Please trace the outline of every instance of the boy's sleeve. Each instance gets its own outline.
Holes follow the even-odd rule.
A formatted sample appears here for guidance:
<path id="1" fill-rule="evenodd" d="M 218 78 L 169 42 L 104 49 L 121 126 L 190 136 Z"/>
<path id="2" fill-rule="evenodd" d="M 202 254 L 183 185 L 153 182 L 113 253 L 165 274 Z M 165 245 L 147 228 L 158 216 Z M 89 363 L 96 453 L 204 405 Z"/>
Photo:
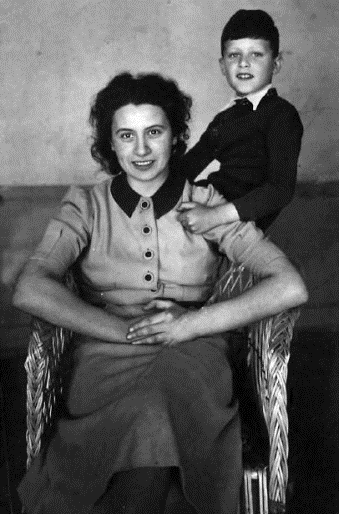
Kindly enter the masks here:
<path id="1" fill-rule="evenodd" d="M 215 118 L 209 125 L 198 141 L 181 159 L 181 168 L 186 177 L 192 182 L 215 158 L 215 151 L 217 147 L 216 137 L 214 137 L 214 130 L 213 132 Z"/>
<path id="2" fill-rule="evenodd" d="M 233 201 L 241 220 L 245 221 L 252 220 L 258 220 L 268 215 L 284 208 L 291 200 L 293 196 L 296 183 L 298 159 L 301 147 L 301 143 L 303 132 L 303 127 L 298 113 L 294 107 L 290 105 L 280 112 L 274 118 L 270 124 L 267 135 L 268 163 L 268 170 L 267 181 L 244 196 Z"/>

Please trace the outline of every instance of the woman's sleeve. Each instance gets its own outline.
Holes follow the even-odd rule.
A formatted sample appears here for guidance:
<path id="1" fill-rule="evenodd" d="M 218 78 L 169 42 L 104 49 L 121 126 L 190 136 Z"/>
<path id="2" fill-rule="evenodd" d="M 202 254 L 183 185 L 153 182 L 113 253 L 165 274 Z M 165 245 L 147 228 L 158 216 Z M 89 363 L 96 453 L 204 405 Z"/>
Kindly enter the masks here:
<path id="1" fill-rule="evenodd" d="M 43 262 L 52 270 L 61 273 L 65 272 L 71 264 L 73 264 L 81 253 L 89 244 L 92 231 L 93 219 L 91 204 L 90 193 L 87 189 L 78 187 L 71 187 L 62 200 L 58 214 L 51 219 L 46 230 L 42 240 L 36 249 L 31 259 Z"/>

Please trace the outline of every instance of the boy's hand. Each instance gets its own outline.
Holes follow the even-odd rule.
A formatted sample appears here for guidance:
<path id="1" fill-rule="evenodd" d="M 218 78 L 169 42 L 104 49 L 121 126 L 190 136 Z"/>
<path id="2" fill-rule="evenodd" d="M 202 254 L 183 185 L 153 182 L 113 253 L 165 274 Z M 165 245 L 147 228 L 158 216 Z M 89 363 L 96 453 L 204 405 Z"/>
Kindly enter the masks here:
<path id="1" fill-rule="evenodd" d="M 195 234 L 201 234 L 218 225 L 224 221 L 220 219 L 218 206 L 211 207 L 195 202 L 183 202 L 177 209 L 180 213 L 178 217 L 179 220 L 185 229 Z"/>

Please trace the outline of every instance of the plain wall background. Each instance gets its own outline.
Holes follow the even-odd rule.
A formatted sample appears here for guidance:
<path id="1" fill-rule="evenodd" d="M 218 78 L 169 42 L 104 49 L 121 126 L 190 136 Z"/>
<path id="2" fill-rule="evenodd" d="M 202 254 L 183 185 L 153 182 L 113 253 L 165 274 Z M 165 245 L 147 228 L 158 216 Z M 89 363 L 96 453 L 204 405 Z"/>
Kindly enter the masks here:
<path id="1" fill-rule="evenodd" d="M 88 116 L 91 98 L 116 73 L 124 70 L 160 72 L 176 79 L 182 89 L 194 97 L 191 145 L 195 143 L 209 121 L 232 95 L 220 72 L 218 63 L 220 34 L 226 21 L 239 8 L 268 10 L 279 28 L 284 59 L 282 70 L 274 82 L 280 93 L 297 107 L 305 127 L 299 170 L 299 181 L 337 181 L 338 103 L 337 75 L 338 71 L 338 6 L 336 0 L 267 0 L 255 2 L 232 0 L 2 0 L 0 8 L 0 54 L 1 64 L 0 89 L 0 185 L 21 185 L 90 183 L 102 178 L 90 156 Z"/>

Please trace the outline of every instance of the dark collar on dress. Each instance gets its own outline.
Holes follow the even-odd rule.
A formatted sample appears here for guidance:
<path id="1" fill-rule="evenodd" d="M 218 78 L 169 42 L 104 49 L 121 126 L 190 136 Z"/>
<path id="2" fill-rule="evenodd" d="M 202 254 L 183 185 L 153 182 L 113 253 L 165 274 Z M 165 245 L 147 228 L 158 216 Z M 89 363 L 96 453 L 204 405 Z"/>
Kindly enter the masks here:
<path id="1" fill-rule="evenodd" d="M 170 170 L 168 178 L 152 197 L 155 215 L 157 219 L 169 212 L 177 203 L 183 192 L 184 185 L 186 180 L 185 176 L 178 171 Z M 111 193 L 114 199 L 122 210 L 131 218 L 132 215 L 140 200 L 141 196 L 131 188 L 127 181 L 126 174 L 122 171 L 119 175 L 115 176 L 111 185 Z"/>

